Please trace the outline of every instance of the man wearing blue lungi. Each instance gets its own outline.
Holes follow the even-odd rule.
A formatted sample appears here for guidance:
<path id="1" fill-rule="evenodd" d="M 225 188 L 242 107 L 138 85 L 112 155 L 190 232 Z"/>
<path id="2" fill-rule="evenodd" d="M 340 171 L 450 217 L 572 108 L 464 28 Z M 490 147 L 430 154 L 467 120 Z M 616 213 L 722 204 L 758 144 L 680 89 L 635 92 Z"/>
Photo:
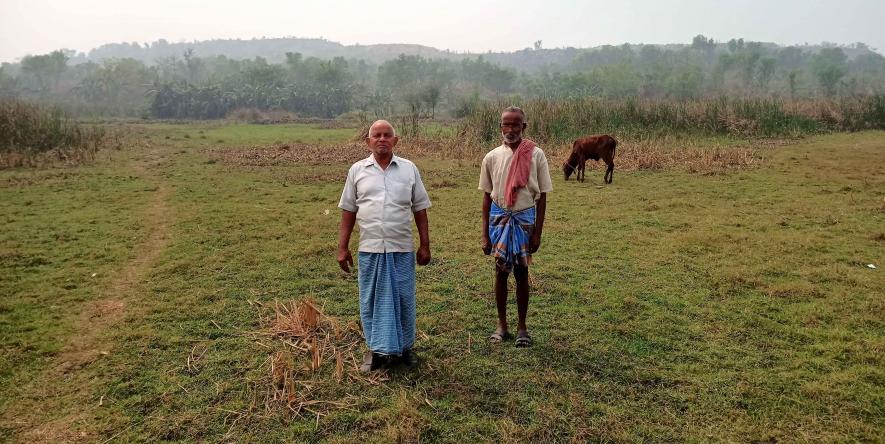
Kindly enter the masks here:
<path id="1" fill-rule="evenodd" d="M 366 372 L 378 369 L 397 359 L 413 368 L 419 362 L 413 350 L 416 330 L 416 295 L 415 264 L 427 265 L 431 257 L 427 210 L 431 204 L 417 167 L 410 161 L 393 154 L 393 149 L 399 140 L 392 125 L 388 121 L 378 120 L 371 126 L 365 141 L 372 154 L 367 158 L 354 163 L 349 170 L 339 205 L 342 211 L 337 260 L 342 270 L 349 273 L 353 263 L 349 243 L 354 224 L 358 223 L 360 231 L 358 258 L 360 312 L 364 336 L 369 350 L 366 355 L 361 370 Z M 416 254 L 412 238 L 411 224 L 412 214 L 418 229 L 420 244 Z"/>
<path id="2" fill-rule="evenodd" d="M 502 112 L 500 124 L 503 144 L 487 153 L 481 164 L 479 187 L 483 192 L 481 245 L 484 253 L 495 257 L 496 267 L 494 286 L 498 318 L 497 327 L 489 337 L 490 342 L 499 343 L 512 337 L 509 331 L 506 313 L 508 295 L 507 283 L 509 275 L 512 271 L 515 277 L 518 321 L 515 345 L 519 347 L 529 346 L 532 342 L 526 323 L 529 297 L 529 276 L 528 269 L 532 256 L 540 247 L 546 207 L 546 194 L 552 190 L 552 182 L 549 172 L 548 163 L 543 151 L 530 140 L 521 136 L 527 127 L 524 111 L 517 107 L 509 107 Z"/>

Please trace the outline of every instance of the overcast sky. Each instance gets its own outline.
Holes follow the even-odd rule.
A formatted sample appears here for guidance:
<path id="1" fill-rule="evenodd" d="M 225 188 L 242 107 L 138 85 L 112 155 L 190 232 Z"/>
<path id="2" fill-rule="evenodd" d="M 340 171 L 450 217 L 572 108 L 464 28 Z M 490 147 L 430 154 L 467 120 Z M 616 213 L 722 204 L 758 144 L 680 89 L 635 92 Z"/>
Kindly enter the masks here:
<path id="1" fill-rule="evenodd" d="M 723 42 L 733 38 L 789 44 L 830 42 L 844 44 L 862 41 L 882 52 L 885 47 L 885 0 L 798 1 L 794 0 L 738 0 L 724 1 L 676 0 L 644 1 L 549 0 L 490 2 L 471 0 L 451 0 L 447 2 L 337 0 L 316 1 L 280 0 L 228 1 L 155 0 L 134 2 L 121 0 L 0 0 L 0 61 L 14 61 L 28 54 L 40 54 L 64 47 L 84 52 L 108 42 L 150 42 L 162 38 L 172 42 L 221 38 L 284 37 L 320 37 L 345 44 L 412 43 L 459 51 L 510 51 L 532 46 L 533 41 L 542 40 L 544 48 L 597 46 L 603 44 L 640 43 L 687 43 L 699 33 Z"/>

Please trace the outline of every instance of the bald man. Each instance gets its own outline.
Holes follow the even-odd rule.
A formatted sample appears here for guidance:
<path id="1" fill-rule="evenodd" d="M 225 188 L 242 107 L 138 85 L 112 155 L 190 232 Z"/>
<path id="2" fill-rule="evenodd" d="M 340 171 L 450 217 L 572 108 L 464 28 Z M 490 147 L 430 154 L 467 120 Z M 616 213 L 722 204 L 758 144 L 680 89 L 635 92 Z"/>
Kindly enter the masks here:
<path id="1" fill-rule="evenodd" d="M 353 164 L 349 170 L 339 205 L 342 211 L 337 259 L 342 270 L 349 273 L 353 264 L 349 243 L 354 224 L 358 222 L 360 230 L 358 257 L 358 276 L 360 311 L 363 331 L 368 348 L 361 370 L 368 373 L 399 361 L 412 368 L 419 362 L 413 350 L 416 328 L 416 293 L 415 264 L 427 265 L 431 257 L 427 210 L 431 204 L 417 167 L 410 161 L 394 155 L 393 150 L 399 140 L 392 125 L 388 121 L 380 120 L 372 123 L 365 141 L 372 155 Z M 414 247 L 411 226 L 412 214 L 419 233 L 420 244 L 416 254 Z"/>

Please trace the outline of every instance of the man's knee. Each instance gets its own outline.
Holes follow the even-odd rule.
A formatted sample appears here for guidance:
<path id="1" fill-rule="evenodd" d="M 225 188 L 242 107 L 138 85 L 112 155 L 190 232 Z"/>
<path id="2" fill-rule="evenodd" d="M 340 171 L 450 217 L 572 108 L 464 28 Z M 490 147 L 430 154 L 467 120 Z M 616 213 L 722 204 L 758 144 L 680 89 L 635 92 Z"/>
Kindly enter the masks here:
<path id="1" fill-rule="evenodd" d="M 527 279 L 528 277 L 528 267 L 526 266 L 521 266 L 517 265 L 513 267 L 513 272 L 516 279 Z"/>

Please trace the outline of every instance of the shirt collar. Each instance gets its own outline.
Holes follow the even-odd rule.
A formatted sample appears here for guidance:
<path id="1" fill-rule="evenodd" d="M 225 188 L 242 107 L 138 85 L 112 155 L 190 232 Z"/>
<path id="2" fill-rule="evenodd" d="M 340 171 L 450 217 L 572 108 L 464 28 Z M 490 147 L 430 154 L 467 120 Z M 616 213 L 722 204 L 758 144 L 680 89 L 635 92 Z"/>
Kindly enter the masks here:
<path id="1" fill-rule="evenodd" d="M 364 166 L 368 167 L 368 166 L 376 164 L 376 161 L 373 154 L 370 154 L 364 161 Z M 391 165 L 397 164 L 398 160 L 401 159 L 397 156 L 393 154 L 390 164 Z"/>

